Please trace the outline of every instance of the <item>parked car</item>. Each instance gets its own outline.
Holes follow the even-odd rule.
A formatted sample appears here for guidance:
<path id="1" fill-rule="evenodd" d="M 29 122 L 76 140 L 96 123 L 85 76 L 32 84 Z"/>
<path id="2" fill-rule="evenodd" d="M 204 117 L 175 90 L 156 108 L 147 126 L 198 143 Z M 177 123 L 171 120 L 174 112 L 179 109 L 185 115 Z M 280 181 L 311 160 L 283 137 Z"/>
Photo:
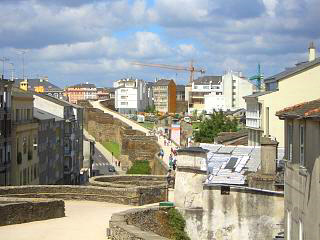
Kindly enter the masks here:
<path id="1" fill-rule="evenodd" d="M 115 168 L 113 167 L 115 166 L 109 165 L 108 166 L 108 171 L 111 172 L 116 172 Z"/>

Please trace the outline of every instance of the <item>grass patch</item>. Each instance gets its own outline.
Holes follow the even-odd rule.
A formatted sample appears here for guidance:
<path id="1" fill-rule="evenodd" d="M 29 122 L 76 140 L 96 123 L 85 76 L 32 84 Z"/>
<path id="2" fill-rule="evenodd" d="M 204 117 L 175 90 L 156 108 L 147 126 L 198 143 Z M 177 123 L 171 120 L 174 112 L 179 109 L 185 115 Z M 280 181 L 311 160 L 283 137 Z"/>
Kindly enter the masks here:
<path id="1" fill-rule="evenodd" d="M 149 161 L 145 160 L 141 161 L 135 161 L 132 166 L 127 172 L 127 174 L 151 174 L 151 169 L 149 163 Z"/>
<path id="2" fill-rule="evenodd" d="M 110 152 L 113 152 L 113 155 L 117 158 L 121 155 L 120 150 L 120 145 L 117 143 L 113 141 L 105 141 L 101 144 Z"/>
<path id="3" fill-rule="evenodd" d="M 145 122 L 143 123 L 137 123 L 140 125 L 150 130 L 152 130 L 153 129 L 155 124 L 153 123 L 155 122 Z"/>
<path id="4" fill-rule="evenodd" d="M 168 212 L 168 220 L 169 224 L 173 230 L 174 232 L 174 238 L 172 239 L 179 240 L 190 240 L 190 239 L 187 234 L 184 230 L 186 223 L 183 217 L 179 211 L 174 208 L 171 208 Z"/>

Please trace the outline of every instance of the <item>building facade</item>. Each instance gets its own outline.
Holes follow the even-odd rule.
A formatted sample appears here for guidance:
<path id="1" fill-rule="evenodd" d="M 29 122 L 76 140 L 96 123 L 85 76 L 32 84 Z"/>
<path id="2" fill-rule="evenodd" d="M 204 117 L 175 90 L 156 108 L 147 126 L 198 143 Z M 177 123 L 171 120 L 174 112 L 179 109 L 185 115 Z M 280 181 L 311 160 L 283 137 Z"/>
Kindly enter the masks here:
<path id="1" fill-rule="evenodd" d="M 11 180 L 11 185 L 32 185 L 39 184 L 39 161 L 37 149 L 38 147 L 38 123 L 33 118 L 33 95 L 23 90 L 14 87 L 12 90 L 12 137 L 13 141 L 12 148 Z"/>
<path id="2" fill-rule="evenodd" d="M 266 135 L 270 135 L 276 138 L 280 147 L 284 147 L 284 128 L 282 122 L 275 116 L 276 112 L 286 107 L 294 105 L 301 102 L 310 101 L 319 97 L 320 81 L 319 82 L 320 68 L 320 58 L 315 58 L 314 50 L 314 45 L 309 50 L 309 61 L 297 64 L 293 67 L 271 77 L 265 79 L 265 87 L 266 91 L 261 93 L 255 93 L 245 97 L 247 105 L 247 118 L 246 120 L 249 133 L 248 145 L 259 145 L 261 136 Z"/>
<path id="3" fill-rule="evenodd" d="M 34 94 L 35 101 L 34 102 L 34 107 L 47 112 L 56 116 L 64 120 L 63 132 L 64 152 L 64 184 L 79 184 L 80 180 L 80 169 L 82 168 L 83 160 L 83 108 L 79 106 L 75 105 L 63 100 L 53 98 L 49 96 L 38 94 Z"/>
<path id="4" fill-rule="evenodd" d="M 320 99 L 303 103 L 289 107 L 277 112 L 277 116 L 284 121 L 285 145 L 285 157 L 286 161 L 285 168 L 285 239 L 290 240 L 320 240 L 320 150 L 319 145 L 320 139 Z"/>
<path id="5" fill-rule="evenodd" d="M 195 111 L 201 113 L 201 112 L 206 110 L 213 109 L 213 104 L 210 100 L 212 99 L 210 98 L 205 98 L 206 96 L 211 94 L 212 95 L 222 96 L 223 95 L 223 91 L 222 76 L 205 76 L 197 79 L 193 81 L 191 87 L 191 91 L 189 91 L 188 108 L 189 115 L 190 114 Z M 205 99 L 207 100 L 205 103 Z"/>
<path id="6" fill-rule="evenodd" d="M 64 138 L 63 134 L 64 130 L 64 120 L 58 117 L 40 109 L 34 108 L 33 114 L 39 125 L 38 132 L 38 147 L 39 165 L 39 184 L 64 184 Z"/>
<path id="7" fill-rule="evenodd" d="M 107 89 L 105 88 L 97 88 L 97 99 L 100 100 L 104 100 L 109 99 L 109 95 Z"/>
<path id="8" fill-rule="evenodd" d="M 11 115 L 12 117 L 11 110 L 11 96 L 12 82 L 8 80 L 2 79 L 0 81 L 0 129 L 1 133 L 0 138 L 0 186 L 5 186 L 11 184 L 11 180 L 10 176 L 12 160 L 12 136 Z"/>
<path id="9" fill-rule="evenodd" d="M 176 111 L 176 85 L 174 81 L 172 80 L 161 79 L 156 81 L 153 87 L 153 94 L 155 110 L 164 113 L 175 113 Z"/>
<path id="10" fill-rule="evenodd" d="M 95 85 L 94 84 L 90 84 L 87 82 L 85 83 L 83 83 L 68 87 L 65 90 L 65 95 L 70 103 L 76 104 L 78 100 L 96 100 L 97 98 L 97 89 Z"/>
<path id="11" fill-rule="evenodd" d="M 118 111 L 118 112 L 126 114 L 133 113 L 141 112 L 145 110 L 148 104 L 146 88 L 146 83 L 142 80 L 130 78 L 126 78 L 128 79 L 123 79 L 119 80 L 114 83 L 115 91 L 115 107 Z"/>

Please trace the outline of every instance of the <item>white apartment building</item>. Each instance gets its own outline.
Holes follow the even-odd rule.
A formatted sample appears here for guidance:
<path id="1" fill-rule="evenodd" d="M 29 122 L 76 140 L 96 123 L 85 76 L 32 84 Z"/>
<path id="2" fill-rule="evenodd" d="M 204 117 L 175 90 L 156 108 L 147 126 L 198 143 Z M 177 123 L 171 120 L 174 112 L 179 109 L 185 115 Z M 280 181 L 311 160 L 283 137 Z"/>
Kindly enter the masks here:
<path id="1" fill-rule="evenodd" d="M 199 112 L 205 111 L 212 114 L 213 110 L 217 111 L 221 110 L 223 111 L 240 109 L 241 108 L 246 108 L 246 103 L 243 97 L 252 94 L 255 90 L 256 87 L 247 79 L 243 77 L 240 72 L 234 72 L 230 71 L 222 76 L 209 76 L 201 77 L 195 80 L 192 84 L 191 90 L 189 93 L 189 113 L 192 113 L 195 109 Z"/>
<path id="2" fill-rule="evenodd" d="M 145 81 L 131 78 L 123 79 L 117 81 L 113 83 L 115 90 L 115 108 L 119 111 L 117 112 L 127 114 L 134 113 L 143 111 L 146 109 L 148 102 L 146 91 L 146 85 Z"/>

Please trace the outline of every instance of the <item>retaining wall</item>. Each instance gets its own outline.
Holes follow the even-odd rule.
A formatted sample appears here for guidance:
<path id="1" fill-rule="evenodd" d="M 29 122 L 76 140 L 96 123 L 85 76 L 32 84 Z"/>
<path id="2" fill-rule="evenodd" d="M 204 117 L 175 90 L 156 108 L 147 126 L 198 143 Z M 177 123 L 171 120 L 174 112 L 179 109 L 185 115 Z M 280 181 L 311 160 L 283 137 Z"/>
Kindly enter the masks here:
<path id="1" fill-rule="evenodd" d="M 114 240 L 131 240 L 135 239 L 144 240 L 149 240 L 153 239 L 162 240 L 166 240 L 170 239 L 159 235 L 165 231 L 166 226 L 163 226 L 159 221 L 156 216 L 157 212 L 162 211 L 168 210 L 168 207 L 160 207 L 155 207 L 139 209 L 133 209 L 113 214 L 109 223 L 110 234 L 110 238 Z"/>
<path id="2" fill-rule="evenodd" d="M 65 217 L 65 206 L 63 200 L 53 199 L 40 199 L 12 198 L 0 197 L 0 226 L 15 224 L 25 223 L 27 222 L 45 220 L 54 218 Z"/>

